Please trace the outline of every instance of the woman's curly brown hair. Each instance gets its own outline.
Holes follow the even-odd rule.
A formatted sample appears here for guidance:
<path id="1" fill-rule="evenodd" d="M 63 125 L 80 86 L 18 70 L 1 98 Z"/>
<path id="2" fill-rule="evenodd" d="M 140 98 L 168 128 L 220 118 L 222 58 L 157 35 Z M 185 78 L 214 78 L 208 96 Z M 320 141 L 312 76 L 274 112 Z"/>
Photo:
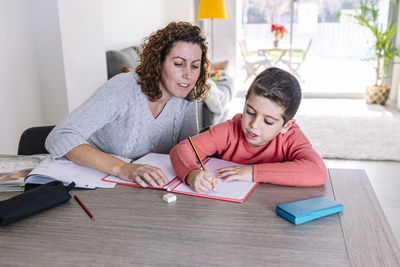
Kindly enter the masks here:
<path id="1" fill-rule="evenodd" d="M 207 80 L 209 76 L 210 63 L 207 57 L 207 47 L 205 43 L 205 39 L 199 27 L 187 22 L 171 22 L 165 27 L 152 34 L 147 38 L 144 41 L 140 55 L 140 62 L 136 69 L 137 72 L 141 79 L 140 84 L 144 93 L 148 96 L 151 101 L 155 101 L 161 98 L 162 94 L 159 88 L 159 86 L 161 79 L 161 64 L 170 52 L 176 42 L 181 41 L 199 45 L 202 51 L 200 74 L 194 88 L 189 93 L 186 98 L 189 101 L 197 100 L 204 101 L 210 89 L 210 86 Z"/>

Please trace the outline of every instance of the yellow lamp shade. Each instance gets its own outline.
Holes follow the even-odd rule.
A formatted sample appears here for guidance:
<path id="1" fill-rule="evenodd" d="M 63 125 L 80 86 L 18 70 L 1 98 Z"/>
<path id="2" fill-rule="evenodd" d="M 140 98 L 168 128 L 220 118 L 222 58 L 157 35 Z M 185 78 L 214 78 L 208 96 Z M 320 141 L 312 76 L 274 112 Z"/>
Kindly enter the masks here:
<path id="1" fill-rule="evenodd" d="M 198 19 L 204 19 L 213 18 L 222 19 L 226 19 L 226 14 L 223 0 L 200 0 L 199 7 L 198 15 Z"/>

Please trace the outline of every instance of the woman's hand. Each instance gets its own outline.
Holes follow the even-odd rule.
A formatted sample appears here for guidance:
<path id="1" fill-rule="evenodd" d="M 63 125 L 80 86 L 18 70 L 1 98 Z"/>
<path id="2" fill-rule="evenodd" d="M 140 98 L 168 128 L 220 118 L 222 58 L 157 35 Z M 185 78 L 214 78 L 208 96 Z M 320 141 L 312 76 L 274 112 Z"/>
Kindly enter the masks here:
<path id="1" fill-rule="evenodd" d="M 168 182 L 166 175 L 162 171 L 162 170 L 156 167 L 150 165 L 144 164 L 124 164 L 120 169 L 118 177 L 122 179 L 138 183 L 140 186 L 145 187 L 148 185 L 155 187 L 158 186 L 162 186 Z"/>
<path id="2" fill-rule="evenodd" d="M 217 178 L 222 178 L 224 182 L 228 182 L 233 180 L 244 181 L 252 182 L 253 180 L 253 166 L 251 165 L 241 165 L 239 166 L 231 166 L 222 168 L 217 170 L 216 173 Z"/>
<path id="3" fill-rule="evenodd" d="M 201 170 L 196 170 L 189 171 L 189 173 L 186 177 L 186 181 L 189 186 L 195 191 L 201 193 L 205 192 L 209 190 L 214 187 L 218 180 L 209 173 Z"/>
<path id="4" fill-rule="evenodd" d="M 150 165 L 142 164 L 130 164 L 120 159 L 94 148 L 87 144 L 81 144 L 68 152 L 65 156 L 66 158 L 79 164 L 94 168 L 113 175 L 125 180 L 135 182 L 144 188 L 148 185 L 155 186 L 161 186 L 168 182 L 165 174 L 158 168 Z"/>

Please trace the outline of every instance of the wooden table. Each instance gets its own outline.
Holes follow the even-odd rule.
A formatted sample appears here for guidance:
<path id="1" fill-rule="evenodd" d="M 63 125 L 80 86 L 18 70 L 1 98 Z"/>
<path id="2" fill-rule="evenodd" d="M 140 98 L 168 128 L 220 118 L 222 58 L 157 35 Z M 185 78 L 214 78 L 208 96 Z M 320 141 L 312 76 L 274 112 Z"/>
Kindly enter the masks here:
<path id="1" fill-rule="evenodd" d="M 0 261 L 3 266 L 15 265 L 44 266 L 67 265 L 117 266 L 121 265 L 192 266 L 302 266 L 328 265 L 333 266 L 400 266 L 399 248 L 371 186 L 368 178 L 363 170 L 329 169 L 330 178 L 324 186 L 315 188 L 299 188 L 260 184 L 243 204 L 179 195 L 176 202 L 168 204 L 162 201 L 162 196 L 166 191 L 119 186 L 114 189 L 74 190 L 70 194 L 77 194 L 96 217 L 95 221 L 90 220 L 74 199 L 65 204 L 5 227 L 0 227 Z M 326 195 L 344 204 L 344 213 L 333 215 L 296 226 L 277 216 L 274 211 L 276 204 L 294 201 L 320 195 Z M 0 193 L 0 199 L 6 199 L 17 193 Z"/>

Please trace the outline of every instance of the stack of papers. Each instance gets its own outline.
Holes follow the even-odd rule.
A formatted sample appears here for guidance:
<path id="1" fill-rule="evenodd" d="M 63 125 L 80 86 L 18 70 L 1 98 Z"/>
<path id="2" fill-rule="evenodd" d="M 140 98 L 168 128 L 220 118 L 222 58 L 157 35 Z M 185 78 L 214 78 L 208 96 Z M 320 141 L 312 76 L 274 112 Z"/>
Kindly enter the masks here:
<path id="1" fill-rule="evenodd" d="M 30 172 L 25 180 L 25 184 L 42 184 L 57 180 L 63 182 L 65 186 L 66 186 L 72 182 L 76 183 L 75 187 L 88 189 L 103 188 L 115 188 L 115 183 L 104 182 L 102 179 L 110 174 L 106 173 L 93 168 L 92 168 L 75 163 L 65 158 L 55 159 L 47 158 L 38 166 Z M 117 157 L 127 162 L 131 160 L 119 157 Z"/>

